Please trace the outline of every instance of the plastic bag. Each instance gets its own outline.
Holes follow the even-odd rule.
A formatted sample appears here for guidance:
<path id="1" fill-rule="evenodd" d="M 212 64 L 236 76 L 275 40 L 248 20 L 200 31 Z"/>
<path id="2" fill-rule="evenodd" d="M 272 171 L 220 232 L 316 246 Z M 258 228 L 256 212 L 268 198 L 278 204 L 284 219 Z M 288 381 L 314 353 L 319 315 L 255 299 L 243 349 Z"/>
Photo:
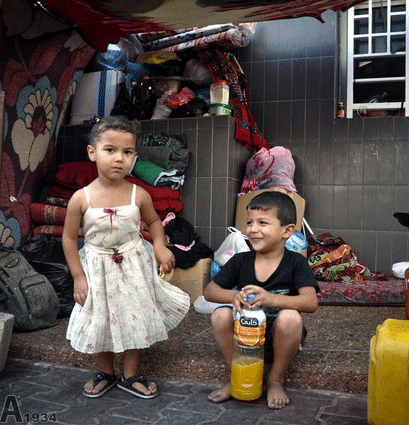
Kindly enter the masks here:
<path id="1" fill-rule="evenodd" d="M 409 262 L 401 262 L 393 264 L 392 268 L 392 272 L 395 277 L 397 278 L 404 279 L 405 277 L 405 272 L 406 270 L 409 266 Z"/>
<path id="2" fill-rule="evenodd" d="M 289 250 L 293 251 L 300 252 L 308 247 L 308 243 L 306 238 L 304 234 L 302 232 L 296 231 L 286 240 L 285 247 Z"/>
<path id="3" fill-rule="evenodd" d="M 212 79 L 208 70 L 207 67 L 203 66 L 197 59 L 191 59 L 186 62 L 184 73 L 184 77 L 189 80 L 192 81 L 198 85 L 203 86 L 208 86 L 212 83 Z"/>
<path id="4" fill-rule="evenodd" d="M 211 302 L 207 301 L 204 297 L 205 296 L 199 296 L 195 301 L 193 306 L 194 306 L 195 311 L 201 314 L 211 314 L 217 307 L 229 305 L 230 306 L 233 304 L 223 304 Z"/>
<path id="5" fill-rule="evenodd" d="M 215 251 L 214 255 L 214 259 L 219 265 L 223 266 L 231 257 L 237 253 L 242 252 L 250 251 L 250 249 L 246 242 L 247 237 L 237 229 L 233 227 L 227 227 L 230 233 L 223 242 L 219 248 Z"/>
<path id="6" fill-rule="evenodd" d="M 57 294 L 60 304 L 60 308 L 58 314 L 58 318 L 68 317 L 75 303 L 73 297 L 73 280 L 65 260 L 61 242 L 51 235 L 42 233 L 32 238 L 19 248 L 20 251 L 27 260 L 37 272 L 47 277 Z"/>

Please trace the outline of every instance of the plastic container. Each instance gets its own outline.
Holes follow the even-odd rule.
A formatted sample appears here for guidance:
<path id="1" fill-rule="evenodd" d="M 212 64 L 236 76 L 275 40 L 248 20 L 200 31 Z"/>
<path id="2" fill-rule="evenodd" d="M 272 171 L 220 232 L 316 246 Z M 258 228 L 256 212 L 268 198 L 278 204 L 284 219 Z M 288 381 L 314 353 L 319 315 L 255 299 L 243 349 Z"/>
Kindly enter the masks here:
<path id="1" fill-rule="evenodd" d="M 210 103 L 213 104 L 228 104 L 229 102 L 229 86 L 226 81 L 221 80 L 217 80 L 212 84 L 210 86 Z"/>
<path id="2" fill-rule="evenodd" d="M 368 384 L 368 423 L 372 425 L 384 425 L 409 424 L 409 393 L 408 389 L 409 373 L 409 320 L 386 319 L 376 330 L 376 335 L 371 338 Z"/>
<path id="3" fill-rule="evenodd" d="M 406 319 L 408 319 L 409 321 L 409 266 L 405 271 L 405 311 Z"/>
<path id="4" fill-rule="evenodd" d="M 260 397 L 262 393 L 262 388 L 264 364 L 264 350 L 266 319 L 265 312 L 261 309 L 253 310 L 243 309 L 243 316 L 237 313 L 234 323 L 234 348 L 232 365 L 231 370 L 231 395 L 236 399 L 249 401 L 254 400 Z M 247 299 L 251 299 L 250 295 Z"/>
<path id="5" fill-rule="evenodd" d="M 226 104 L 211 104 L 209 108 L 209 111 L 210 115 L 231 115 L 232 113 L 232 108 L 230 105 Z"/>

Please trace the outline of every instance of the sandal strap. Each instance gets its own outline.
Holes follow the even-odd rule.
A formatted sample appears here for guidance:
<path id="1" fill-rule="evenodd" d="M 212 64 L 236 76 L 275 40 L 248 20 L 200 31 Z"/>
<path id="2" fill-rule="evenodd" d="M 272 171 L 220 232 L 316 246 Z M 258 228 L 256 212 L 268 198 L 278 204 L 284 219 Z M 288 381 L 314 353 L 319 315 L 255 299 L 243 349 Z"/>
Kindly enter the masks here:
<path id="1" fill-rule="evenodd" d="M 116 378 L 114 376 L 114 375 L 109 374 L 102 371 L 98 371 L 100 372 L 96 372 L 93 376 L 93 385 L 94 387 L 100 383 L 101 381 L 106 380 L 109 382 Z"/>
<path id="2" fill-rule="evenodd" d="M 140 375 L 135 375 L 130 377 L 126 379 L 123 377 L 122 376 L 123 380 L 122 382 L 125 382 L 131 385 L 136 382 L 139 383 L 140 383 L 147 388 L 149 384 L 147 379 L 145 375 L 139 374 Z"/>

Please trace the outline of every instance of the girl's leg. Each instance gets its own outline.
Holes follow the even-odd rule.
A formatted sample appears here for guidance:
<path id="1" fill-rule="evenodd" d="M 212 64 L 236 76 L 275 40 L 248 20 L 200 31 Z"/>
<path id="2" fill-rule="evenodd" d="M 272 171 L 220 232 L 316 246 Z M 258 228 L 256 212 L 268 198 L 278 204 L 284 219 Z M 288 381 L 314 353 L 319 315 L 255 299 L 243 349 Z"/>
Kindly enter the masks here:
<path id="1" fill-rule="evenodd" d="M 222 355 L 230 371 L 231 367 L 233 354 L 233 320 L 232 309 L 228 307 L 223 308 L 219 308 L 214 311 L 211 317 L 214 338 Z M 225 401 L 231 398 L 230 387 L 230 382 L 209 394 L 208 399 L 213 402 L 217 403 Z"/>
<path id="2" fill-rule="evenodd" d="M 273 344 L 274 354 L 273 363 L 270 371 L 269 371 L 267 384 L 268 388 L 267 395 L 268 406 L 271 408 L 279 409 L 287 405 L 290 401 L 283 387 L 286 372 L 291 362 L 298 351 L 302 336 L 302 319 L 300 313 L 295 310 L 281 310 L 278 314 L 273 325 Z"/>
<path id="3" fill-rule="evenodd" d="M 125 350 L 123 357 L 123 370 L 122 375 L 125 380 L 136 375 L 139 367 L 140 353 L 139 349 L 134 349 L 130 350 Z M 132 385 L 135 389 L 147 395 L 149 395 L 157 392 L 157 385 L 153 382 L 149 382 L 147 387 L 139 382 L 134 382 Z"/>
<path id="4" fill-rule="evenodd" d="M 110 352 L 103 352 L 98 354 L 99 367 L 99 371 L 112 375 L 114 374 L 114 353 Z M 100 382 L 94 387 L 93 378 L 91 378 L 84 386 L 84 392 L 92 394 L 97 394 L 104 388 L 108 381 L 104 379 Z"/>

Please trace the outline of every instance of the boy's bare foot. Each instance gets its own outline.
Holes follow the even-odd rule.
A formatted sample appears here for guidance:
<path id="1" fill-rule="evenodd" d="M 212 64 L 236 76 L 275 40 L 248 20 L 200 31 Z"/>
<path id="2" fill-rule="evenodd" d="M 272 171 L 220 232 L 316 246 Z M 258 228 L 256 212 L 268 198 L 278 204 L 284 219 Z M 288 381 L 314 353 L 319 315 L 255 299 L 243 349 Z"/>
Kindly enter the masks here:
<path id="1" fill-rule="evenodd" d="M 274 381 L 269 384 L 267 392 L 267 397 L 268 407 L 274 409 L 280 409 L 284 407 L 290 403 L 290 401 L 281 383 L 277 381 Z"/>
<path id="2" fill-rule="evenodd" d="M 218 403 L 226 401 L 232 397 L 230 391 L 230 383 L 214 391 L 209 394 L 208 399 L 209 400 L 215 403 Z"/>

